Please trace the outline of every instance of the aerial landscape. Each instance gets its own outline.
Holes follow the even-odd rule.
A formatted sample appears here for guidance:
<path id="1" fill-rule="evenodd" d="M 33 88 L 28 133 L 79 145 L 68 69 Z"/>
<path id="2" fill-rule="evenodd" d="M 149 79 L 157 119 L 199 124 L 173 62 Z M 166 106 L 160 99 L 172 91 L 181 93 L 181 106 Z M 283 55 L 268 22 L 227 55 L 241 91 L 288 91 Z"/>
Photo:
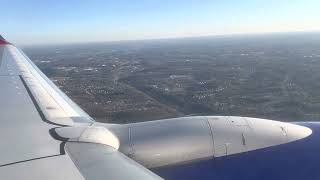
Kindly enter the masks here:
<path id="1" fill-rule="evenodd" d="M 56 180 L 60 179 L 75 180 L 286 180 L 320 180 L 320 70 L 320 0 L 244 0 L 240 1 L 228 0 L 125 0 L 59 1 L 33 0 L 17 1 L 13 0 L 1 2 L 0 59 L 0 136 L 5 137 L 0 144 L 0 180 Z"/>
<path id="2" fill-rule="evenodd" d="M 42 46 L 26 46 L 22 48 L 26 53 L 45 74 L 51 79 L 70 97 L 97 121 L 112 123 L 128 123 L 155 120 L 165 118 L 195 115 L 224 115 L 257 117 L 285 121 L 315 121 L 320 120 L 320 87 L 319 83 L 320 79 L 320 33 L 277 33 L 276 34 L 217 36 L 190 38 L 131 41 L 124 41 L 100 43 L 58 45 Z"/>

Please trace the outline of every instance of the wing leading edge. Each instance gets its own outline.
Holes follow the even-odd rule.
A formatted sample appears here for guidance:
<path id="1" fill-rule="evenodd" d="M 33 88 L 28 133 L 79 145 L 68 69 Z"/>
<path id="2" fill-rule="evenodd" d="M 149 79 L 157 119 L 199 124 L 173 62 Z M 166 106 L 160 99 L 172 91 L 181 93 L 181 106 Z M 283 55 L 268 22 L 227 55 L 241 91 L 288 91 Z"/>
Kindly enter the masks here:
<path id="1" fill-rule="evenodd" d="M 51 122 L 60 125 L 67 125 L 72 126 L 76 123 L 92 123 L 93 119 L 87 114 L 71 100 L 59 89 L 42 73 L 24 53 L 20 50 L 13 46 L 7 46 L 7 53 L 13 57 L 12 59 L 16 64 L 20 73 L 21 77 L 29 89 L 46 119 Z"/>
<path id="2" fill-rule="evenodd" d="M 139 164 L 124 155 L 115 148 L 94 140 L 102 138 L 93 133 L 83 138 L 93 140 L 83 142 L 79 141 L 67 142 L 67 139 L 59 138 L 54 130 L 60 127 L 91 127 L 94 122 L 92 118 L 87 114 L 53 84 L 31 61 L 22 51 L 6 41 L 0 35 L 0 82 L 1 86 L 0 91 L 0 115 L 1 126 L 0 136 L 5 137 L 0 145 L 0 179 L 31 179 L 35 180 L 40 179 L 71 179 L 133 179 L 162 179 Z M 106 127 L 104 131 L 109 131 Z"/>

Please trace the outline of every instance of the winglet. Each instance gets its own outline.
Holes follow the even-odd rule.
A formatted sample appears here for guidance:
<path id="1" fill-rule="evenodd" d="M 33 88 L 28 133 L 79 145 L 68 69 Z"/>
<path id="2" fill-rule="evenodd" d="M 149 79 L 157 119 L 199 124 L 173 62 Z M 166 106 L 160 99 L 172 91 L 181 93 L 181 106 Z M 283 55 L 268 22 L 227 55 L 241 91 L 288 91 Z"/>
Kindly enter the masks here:
<path id="1" fill-rule="evenodd" d="M 9 44 L 0 34 L 0 45 L 2 45 Z"/>

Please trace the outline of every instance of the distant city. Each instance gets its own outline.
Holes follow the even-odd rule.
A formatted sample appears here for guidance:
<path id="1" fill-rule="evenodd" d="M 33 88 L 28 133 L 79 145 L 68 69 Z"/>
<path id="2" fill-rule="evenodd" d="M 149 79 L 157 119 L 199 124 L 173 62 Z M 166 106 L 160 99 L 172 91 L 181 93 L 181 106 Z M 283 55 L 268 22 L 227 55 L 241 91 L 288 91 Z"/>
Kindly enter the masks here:
<path id="1" fill-rule="evenodd" d="M 303 121 L 320 120 L 320 33 L 294 33 L 282 34 L 250 35 L 224 36 L 193 38 L 114 42 L 83 44 L 24 47 L 23 49 L 26 53 L 50 79 L 97 121 L 111 123 L 129 123 L 184 116 L 197 115 L 224 115 L 257 117 L 285 121 Z"/>

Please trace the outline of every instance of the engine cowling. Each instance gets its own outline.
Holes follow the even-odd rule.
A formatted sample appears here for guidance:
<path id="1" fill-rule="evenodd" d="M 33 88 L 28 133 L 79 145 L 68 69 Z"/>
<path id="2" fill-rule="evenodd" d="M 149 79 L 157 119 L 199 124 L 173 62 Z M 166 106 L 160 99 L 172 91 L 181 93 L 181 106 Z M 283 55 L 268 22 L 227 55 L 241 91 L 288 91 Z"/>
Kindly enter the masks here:
<path id="1" fill-rule="evenodd" d="M 192 117 L 186 117 L 120 125 L 116 125 L 100 123 L 95 123 L 89 126 L 82 126 L 64 127 L 56 129 L 57 135 L 70 141 L 75 142 L 97 143 L 112 147 L 117 150 L 125 154 L 146 167 L 152 168 L 189 162 L 204 159 L 213 158 L 246 152 L 278 145 L 298 140 L 308 136 L 313 132 L 309 128 L 294 124 L 262 119 L 244 117 L 222 116 L 196 116 Z"/>
<path id="2" fill-rule="evenodd" d="M 185 117 L 146 122 L 123 125 L 103 125 L 111 131 L 119 138 L 120 144 L 119 150 L 133 159 L 147 167 L 151 168 L 181 163 L 203 159 L 212 158 L 250 151 L 291 142 L 297 140 L 307 137 L 312 133 L 311 129 L 299 125 L 263 119 L 243 117 L 223 116 L 197 116 L 193 117 Z"/>

